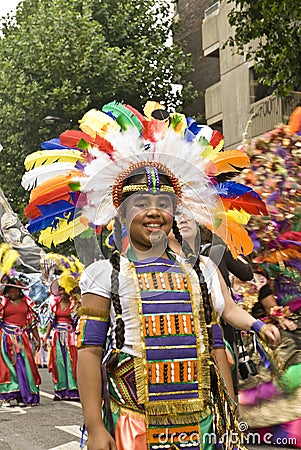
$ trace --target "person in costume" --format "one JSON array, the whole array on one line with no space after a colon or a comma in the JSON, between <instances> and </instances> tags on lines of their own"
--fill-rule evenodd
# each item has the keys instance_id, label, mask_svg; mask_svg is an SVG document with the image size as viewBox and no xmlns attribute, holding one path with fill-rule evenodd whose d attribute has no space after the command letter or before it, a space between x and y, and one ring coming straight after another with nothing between
<instances>
[{"instance_id":1,"label":"person in costume","mask_svg":"<svg viewBox=\"0 0 301 450\"><path fill-rule=\"evenodd\" d=\"M9 275L11 267L18 257L18 253L10 248L8 244L1 244L0 248L2 277L1 284L3 290L0 296L0 400L3 406L10 406L11 401L15 400L20 404L34 406L39 404L39 387L41 380L35 363L30 339L30 335L33 335L36 351L39 351L40 345L40 340L37 328L38 320L38 316L34 302L23 292L28 288L24 283L22 276L13 275ZM10 265L6 265L10 259Z\"/></svg>"},{"instance_id":2,"label":"person in costume","mask_svg":"<svg viewBox=\"0 0 301 450\"><path fill-rule=\"evenodd\" d=\"M227 244L235 255L252 249L251 242L241 226L233 219L244 214L231 211L231 198L224 206L218 199L222 193L237 200L241 193L252 192L241 188L234 196L234 184L218 186L218 179L213 185L209 178L247 166L249 161L239 149L222 156L217 145L221 139L208 127L201 126L177 113L168 114L163 106L155 102L147 102L143 115L129 105L111 102L98 111L89 111L80 122L81 131L62 134L58 142L50 141L43 144L43 148L55 146L59 155L59 146L73 145L73 150L60 148L62 157L75 157L74 168L58 180L57 191L53 180L39 183L41 172L37 173L37 186L33 191L26 211L33 229L41 229L40 240L48 244L67 238L66 230L72 228L71 238L107 225L113 217L115 244L110 260L96 261L86 268L81 278L82 303L79 313L80 318L77 331L78 359L78 383L88 437L88 449L135 450L164 448L177 449L185 446L199 448L218 447L218 439L223 433L238 430L232 404L218 371L210 356L212 345L212 328L221 315L234 326L255 331L263 346L265 338L274 345L279 342L278 328L265 325L239 308L232 300L222 278L209 258L200 259L182 239L174 217L178 208L187 207L198 222L218 225L216 229L223 238L231 230L240 230L238 242L235 231ZM166 244L171 228L183 247L184 258L176 258ZM29 156L26 163L28 169L48 155L47 150ZM61 214L56 194L63 191L70 215ZM52 185L53 203L37 208L39 202ZM125 226L130 245L126 254L122 254L122 222ZM254 201L261 211L265 207L257 195ZM234 156L237 169L228 165ZM213 432L217 442L207 434ZM236 440L232 446L241 446Z\"/></svg>"},{"instance_id":3,"label":"person in costume","mask_svg":"<svg viewBox=\"0 0 301 450\"><path fill-rule=\"evenodd\" d=\"M50 312L49 321L46 332L43 339L43 347L47 351L49 336L50 338L50 346L49 365L48 370L52 373L52 377L55 395L53 400L57 401L62 400L79 400L77 381L77 349L75 343L75 331L78 318L77 313L77 304L76 291L83 266L74 256L69 257L53 254L48 254L51 259L56 257L59 269L62 273L51 285L51 291L53 298L50 303Z\"/></svg>"},{"instance_id":4,"label":"person in costume","mask_svg":"<svg viewBox=\"0 0 301 450\"><path fill-rule=\"evenodd\" d=\"M257 364L259 374L242 382L240 388L240 409L243 419L248 422L250 430L258 433L262 436L269 433L273 434L273 443L277 445L285 444L301 448L301 343L300 339L301 319L301 263L300 200L301 186L300 182L301 146L301 108L297 107L292 113L287 125L282 124L255 140L245 143L245 149L250 157L253 170L245 173L239 177L259 192L266 201L270 219L252 217L248 229L254 244L253 262L256 269L255 279L252 284L240 286L243 291L242 305L256 316L269 323L277 323L281 334L281 345L274 351L285 370L281 377L272 377L271 372L266 370L267 361L261 359L250 344L250 350L254 352L254 360Z\"/></svg>"},{"instance_id":5,"label":"person in costume","mask_svg":"<svg viewBox=\"0 0 301 450\"><path fill-rule=\"evenodd\" d=\"M38 330L41 341L44 342L44 338L47 330L48 324L50 317L50 309L48 301L47 300L38 306L38 315L39 319ZM48 349L44 349L42 345L40 349L36 354L35 357L35 361L38 367L42 368L46 368L48 365Z\"/></svg>"}]
</instances>

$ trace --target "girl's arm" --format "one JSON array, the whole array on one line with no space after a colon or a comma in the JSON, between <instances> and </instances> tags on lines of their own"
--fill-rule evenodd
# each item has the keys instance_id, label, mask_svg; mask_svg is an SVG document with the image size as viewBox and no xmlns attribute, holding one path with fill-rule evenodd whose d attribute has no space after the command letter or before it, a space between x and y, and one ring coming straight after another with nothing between
<instances>
[{"instance_id":1,"label":"girl's arm","mask_svg":"<svg viewBox=\"0 0 301 450\"><path fill-rule=\"evenodd\" d=\"M113 439L109 433L105 428L102 416L102 386L101 365L103 350L101 346L86 346L80 348L78 352L77 378L80 397L83 409L84 419L88 434L88 450L116 450L116 445ZM89 308L89 310L99 311L101 306L101 310L110 310L110 299L105 298L97 295L88 293L83 295L82 302L82 308Z\"/></svg>"},{"instance_id":2,"label":"girl's arm","mask_svg":"<svg viewBox=\"0 0 301 450\"><path fill-rule=\"evenodd\" d=\"M225 303L224 310L222 316L226 321L228 323L235 328L241 330L250 330L252 326L257 320L246 311L237 305L233 300L225 283L223 278L218 269L217 270L221 288ZM270 344L275 346L279 344L281 340L279 331L277 327L273 325L269 325L264 328L263 332L266 338Z\"/></svg>"},{"instance_id":3,"label":"girl's arm","mask_svg":"<svg viewBox=\"0 0 301 450\"><path fill-rule=\"evenodd\" d=\"M52 327L52 324L50 320L47 327L46 333L43 338L43 349L46 350L47 350L47 341L49 337Z\"/></svg>"}]
</instances>

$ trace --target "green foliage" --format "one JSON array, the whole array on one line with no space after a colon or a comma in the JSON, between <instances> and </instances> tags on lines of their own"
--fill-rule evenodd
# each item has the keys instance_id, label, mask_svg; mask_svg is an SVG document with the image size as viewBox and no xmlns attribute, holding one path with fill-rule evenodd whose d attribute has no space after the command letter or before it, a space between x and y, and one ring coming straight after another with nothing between
<instances>
[{"instance_id":1,"label":"green foliage","mask_svg":"<svg viewBox=\"0 0 301 450\"><path fill-rule=\"evenodd\" d=\"M237 47L239 54L245 54L248 60L254 58L256 72L262 77L259 82L275 88L275 94L283 98L295 90L300 89L301 83L301 0L263 0L259 1L227 0L234 5L228 16L229 24L234 27L234 35L228 39L226 44ZM254 40L258 45L253 47Z\"/></svg>"},{"instance_id":2,"label":"green foliage","mask_svg":"<svg viewBox=\"0 0 301 450\"><path fill-rule=\"evenodd\" d=\"M3 147L0 162L0 185L15 210L23 221L23 209L28 200L28 196L19 183L24 172L23 161L27 155L39 149L41 141L56 137L70 125L77 127L77 121L90 107L101 109L102 105L114 99L128 103L139 108L147 99L162 100L174 107L195 97L190 85L186 84L179 98L172 91L171 83L184 83L185 76L191 69L190 60L179 45L166 45L166 40L172 30L172 22L167 1L141 0L137 1L91 0L24 0L18 5L16 16L3 19L0 44L0 141ZM65 123L56 122L51 126L45 124L42 119L49 115L65 118Z\"/></svg>"}]
</instances>

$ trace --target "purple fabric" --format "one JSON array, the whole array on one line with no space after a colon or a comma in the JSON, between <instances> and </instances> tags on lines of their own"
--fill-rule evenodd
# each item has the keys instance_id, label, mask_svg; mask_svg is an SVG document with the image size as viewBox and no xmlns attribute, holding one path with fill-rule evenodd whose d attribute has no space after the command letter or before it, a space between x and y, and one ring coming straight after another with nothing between
<instances>
[{"instance_id":1,"label":"purple fabric","mask_svg":"<svg viewBox=\"0 0 301 450\"><path fill-rule=\"evenodd\" d=\"M152 301L155 303L159 301L169 302L173 302L185 300L189 300L190 299L189 292L185 291L167 291L169 290L163 291L154 291L148 290L150 291L143 291L142 289L143 295L143 299L148 301Z\"/></svg>"},{"instance_id":2,"label":"purple fabric","mask_svg":"<svg viewBox=\"0 0 301 450\"><path fill-rule=\"evenodd\" d=\"M142 307L144 315L145 314L150 314L155 313L153 314L166 313L175 313L175 314L179 312L192 313L192 307L190 303L184 303L186 304L181 303L177 304L178 303L172 303L171 301L167 303L156 304L142 303Z\"/></svg>"},{"instance_id":3,"label":"purple fabric","mask_svg":"<svg viewBox=\"0 0 301 450\"><path fill-rule=\"evenodd\" d=\"M241 405L248 406L253 406L265 400L270 400L280 394L282 392L271 382L266 382L268 383L263 383L251 389L245 390L239 392L239 401Z\"/></svg>"},{"instance_id":4,"label":"purple fabric","mask_svg":"<svg viewBox=\"0 0 301 450\"><path fill-rule=\"evenodd\" d=\"M173 351L177 345L178 346L180 347L184 345L196 345L196 336L194 335L175 335L173 336L169 336L163 337L159 336L149 337L145 338L146 346L147 349L154 346L174 346ZM181 353L184 350L180 349Z\"/></svg>"},{"instance_id":5,"label":"purple fabric","mask_svg":"<svg viewBox=\"0 0 301 450\"><path fill-rule=\"evenodd\" d=\"M197 392L193 393L186 392L182 394L176 394L164 395L160 396L159 394L158 396L156 395L153 399L151 394L149 395L150 401L165 401L170 400L187 399L198 398L198 394Z\"/></svg>"},{"instance_id":6,"label":"purple fabric","mask_svg":"<svg viewBox=\"0 0 301 450\"><path fill-rule=\"evenodd\" d=\"M105 322L97 320L92 320L88 319L85 323L84 332L82 337L82 341L81 345L103 346L105 343L109 326L109 322Z\"/></svg>"},{"instance_id":7,"label":"purple fabric","mask_svg":"<svg viewBox=\"0 0 301 450\"><path fill-rule=\"evenodd\" d=\"M137 273L152 272L166 272L171 271L174 273L182 273L182 270L177 261L172 261L167 259L161 258L148 258L150 259L145 259L142 261L135 261L134 263L136 270ZM147 266L147 270L145 270L146 268L146 264ZM166 264L168 265L163 265Z\"/></svg>"},{"instance_id":8,"label":"purple fabric","mask_svg":"<svg viewBox=\"0 0 301 450\"><path fill-rule=\"evenodd\" d=\"M213 348L225 348L225 345L221 328L219 324L214 324L212 325L213 339Z\"/></svg>"},{"instance_id":9,"label":"purple fabric","mask_svg":"<svg viewBox=\"0 0 301 450\"><path fill-rule=\"evenodd\" d=\"M149 393L156 393L156 392L160 393L168 391L169 392L174 392L196 390L198 389L198 383L196 382L192 382L188 383L186 382L184 383L171 383L167 385L163 384L149 384L148 389Z\"/></svg>"},{"instance_id":10,"label":"purple fabric","mask_svg":"<svg viewBox=\"0 0 301 450\"><path fill-rule=\"evenodd\" d=\"M20 391L23 403L28 404L32 404L33 402L33 396L30 392L30 388L26 372L25 363L23 358L20 353L17 353L16 364L16 371L20 388Z\"/></svg>"},{"instance_id":11,"label":"purple fabric","mask_svg":"<svg viewBox=\"0 0 301 450\"><path fill-rule=\"evenodd\" d=\"M196 348L187 349L177 348L175 349L172 348L168 349L161 349L153 350L155 349L146 350L146 354L147 358L148 361L161 360L180 359L183 357L190 359L196 359L197 355Z\"/></svg>"},{"instance_id":12,"label":"purple fabric","mask_svg":"<svg viewBox=\"0 0 301 450\"><path fill-rule=\"evenodd\" d=\"M251 329L252 330L257 334L261 333L260 332L260 331L265 324L264 322L259 319L257 320L252 324Z\"/></svg>"}]
</instances>

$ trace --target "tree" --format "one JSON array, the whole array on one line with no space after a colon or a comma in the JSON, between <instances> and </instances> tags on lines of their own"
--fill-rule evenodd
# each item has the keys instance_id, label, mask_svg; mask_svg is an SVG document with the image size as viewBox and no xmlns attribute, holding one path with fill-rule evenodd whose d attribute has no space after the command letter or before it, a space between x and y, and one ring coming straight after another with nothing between
<instances>
[{"instance_id":1,"label":"tree","mask_svg":"<svg viewBox=\"0 0 301 450\"><path fill-rule=\"evenodd\" d=\"M245 55L248 60L254 58L256 72L261 77L259 81L265 85L273 87L276 95L284 97L293 91L300 89L301 83L301 0L263 0L259 1L241 0L227 0L234 5L228 16L229 24L234 27L234 35L229 38L227 42L230 46L237 46L238 54ZM256 46L252 45L255 40Z\"/></svg>"},{"instance_id":2,"label":"tree","mask_svg":"<svg viewBox=\"0 0 301 450\"><path fill-rule=\"evenodd\" d=\"M191 86L187 83L180 98L173 94L171 83L184 83L185 75L191 68L189 58L178 44L168 46L165 41L172 31L173 26L167 0L118 1L106 0L23 0L17 8L16 17L3 18L0 45L0 141L4 149L0 159L0 185L20 218L28 197L19 183L24 172L23 161L27 155L39 149L42 141L57 136L68 127L70 119L76 128L78 119L91 107L101 109L102 105L114 99L128 103L140 108L147 99L163 100L174 106L194 96ZM66 123L55 123L51 129L41 120L48 115L64 118Z\"/></svg>"}]
</instances>

